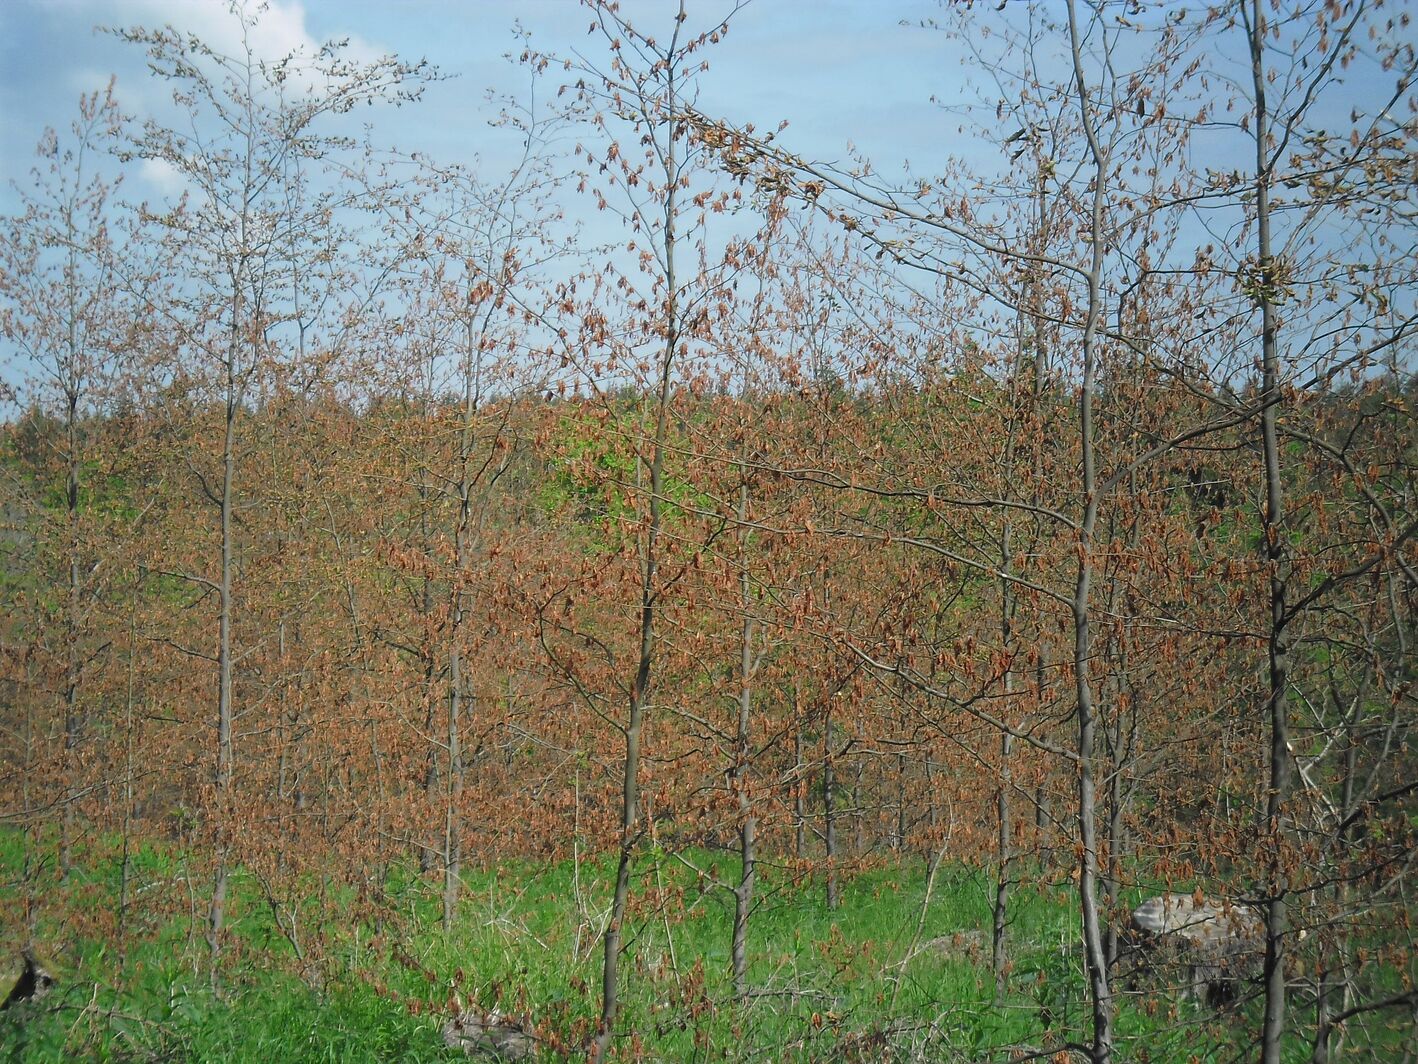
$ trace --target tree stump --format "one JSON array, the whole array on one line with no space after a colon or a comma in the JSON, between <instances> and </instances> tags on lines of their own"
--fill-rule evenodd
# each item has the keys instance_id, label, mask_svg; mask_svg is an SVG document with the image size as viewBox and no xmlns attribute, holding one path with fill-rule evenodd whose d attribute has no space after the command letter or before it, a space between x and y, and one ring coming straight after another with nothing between
<instances>
[{"instance_id":1,"label":"tree stump","mask_svg":"<svg viewBox=\"0 0 1418 1064\"><path fill-rule=\"evenodd\" d=\"M530 1058L535 1050L536 1038L519 1022L495 1010L485 1013L472 1009L465 1009L448 1020L443 1026L443 1038L446 1045L454 1049L460 1049L469 1056L484 1056L496 1061L518 1061Z\"/></svg>"},{"instance_id":2,"label":"tree stump","mask_svg":"<svg viewBox=\"0 0 1418 1064\"><path fill-rule=\"evenodd\" d=\"M20 975L0 1006L0 1011L7 1010L23 1003L36 1001L44 997L56 983L55 978L30 950L25 950L22 955L23 965Z\"/></svg>"},{"instance_id":3,"label":"tree stump","mask_svg":"<svg viewBox=\"0 0 1418 1064\"><path fill-rule=\"evenodd\" d=\"M1124 978L1133 983L1139 975L1150 972L1163 973L1166 984L1214 1007L1235 1001L1237 984L1255 977L1262 971L1264 956L1264 925L1260 913L1252 906L1223 899L1208 899L1199 893L1190 895L1167 893L1147 899L1133 911L1129 928L1123 937L1129 946L1119 960L1127 965Z\"/></svg>"}]
</instances>

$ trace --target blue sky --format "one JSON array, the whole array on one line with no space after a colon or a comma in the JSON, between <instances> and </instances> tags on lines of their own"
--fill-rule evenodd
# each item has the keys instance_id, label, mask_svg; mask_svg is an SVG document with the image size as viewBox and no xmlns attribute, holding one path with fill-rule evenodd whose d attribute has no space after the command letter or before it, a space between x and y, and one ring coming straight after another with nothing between
<instances>
[{"instance_id":1,"label":"blue sky","mask_svg":"<svg viewBox=\"0 0 1418 1064\"><path fill-rule=\"evenodd\" d=\"M986 102L976 118L993 124L998 89L984 80L972 87L967 44L981 45L991 21L1024 19L1028 7L979 3L959 17L972 37L967 43L920 24L962 9L932 0L754 0L736 15L728 38L708 53L712 68L701 81L700 110L765 129L788 120L784 144L814 160L846 160L853 146L891 183L908 161L915 176L930 178L943 172L951 156L963 156L977 174L1001 173L1011 165L999 149L960 131L962 116L931 101ZM520 23L540 50L565 55L578 48L601 60L605 42L586 33L592 15L576 0L272 0L254 43L261 57L275 58L333 37L349 37L356 57L393 52L408 60L427 58L451 79L431 86L424 101L410 108L366 111L376 143L458 164L480 160L484 179L498 184L513 155L507 135L488 126L496 111L486 92L524 93L529 73L503 57L522 48L512 29ZM18 202L11 183L26 183L36 143L47 126L68 127L80 93L102 87L114 73L120 102L137 117L161 108L169 89L148 77L141 51L94 30L96 25L174 25L234 51L237 24L223 0L0 0L0 213L12 212ZM1310 122L1336 131L1388 98L1394 74L1381 72L1370 58L1346 69L1318 102ZM622 0L630 21L661 39L668 33L676 0ZM1228 169L1244 158L1244 138L1223 130L1208 133L1196 162ZM1210 232L1189 221L1186 238L1204 244L1242 218L1235 205L1208 218ZM1237 33L1205 44L1218 68L1239 77ZM170 190L150 167L129 181L125 199L155 198ZM723 15L733 0L689 0L691 25L703 27ZM1121 71L1142 65L1138 39L1122 35L1112 58ZM1347 240L1346 232L1325 233L1322 219L1299 232L1323 250ZM1276 41L1277 52L1304 45L1303 28ZM1040 0L1043 11L1062 14L1061 0ZM595 217L583 200L568 213ZM625 235L596 230L595 244ZM1162 4L1150 14L1163 19L1171 9ZM1396 9L1407 10L1418 0L1401 0Z\"/></svg>"},{"instance_id":2,"label":"blue sky","mask_svg":"<svg viewBox=\"0 0 1418 1064\"><path fill-rule=\"evenodd\" d=\"M963 156L986 174L1009 163L977 139L959 134L961 116L942 110L931 97L954 103L989 98L979 117L993 122L993 85L970 85L966 47L945 33L921 26L924 20L949 18L939 0L753 0L737 14L726 41L709 52L712 70L702 79L701 110L768 129L785 119L791 124L783 143L817 160L844 160L853 145L885 175L898 175L907 160L918 177L938 175L951 155ZM412 108L369 112L376 142L455 163L482 158L486 177L495 183L507 162L507 141L487 125L496 110L486 101L486 92L523 93L528 72L503 57L520 46L511 33L517 23L530 32L534 47L561 55L580 47L599 59L603 42L586 34L591 17L579 0L271 0L256 40L257 52L271 59L334 37L350 37L356 56L393 52L408 60L426 58L452 78L430 88L423 102ZM94 30L97 25L173 24L218 46L234 44L236 24L224 0L0 0L0 214L16 208L12 182L24 182L33 163L33 149L47 125L67 129L81 93L102 87L113 74L124 109L140 117L160 106L168 89L148 77L140 50ZM1388 87L1389 78L1356 68L1346 74L1347 86L1323 100L1319 119L1333 128ZM676 10L676 0L624 0L623 9L635 24L664 35ZM960 18L978 44L991 20L1023 18L1023 2L999 15L993 3L981 3ZM703 25L725 14L733 0L688 0L692 24ZM146 197L164 190L140 176L128 193ZM1062 3L1044 0L1043 9L1060 15ZM1118 56L1125 69L1144 57Z\"/></svg>"},{"instance_id":3,"label":"blue sky","mask_svg":"<svg viewBox=\"0 0 1418 1064\"><path fill-rule=\"evenodd\" d=\"M725 42L710 53L711 70L702 83L702 109L763 127L788 119L792 145L816 158L843 159L853 144L888 172L908 158L917 172L932 173L958 145L955 119L930 102L933 93L953 98L963 89L963 69L946 36L918 25L941 11L935 0L756 0L739 13ZM500 162L497 134L489 129L486 91L522 92L528 75L503 56L518 46L511 29L520 22L539 48L559 53L599 44L586 36L591 16L572 0L272 0L257 48L270 57L332 37L350 37L358 53L394 52L407 59L427 58L453 79L431 87L424 101L410 110L371 112L376 141L462 163L480 156L494 179ZM46 126L67 127L81 92L100 88L114 73L120 99L129 113L144 114L160 102L165 89L147 77L139 50L94 30L95 25L172 24L216 42L230 40L234 24L221 0L2 0L0 15L0 211L14 208L11 182L25 180L37 141ZM632 0L624 8L637 25L668 26L672 0ZM694 0L693 18L717 16L729 8L725 3Z\"/></svg>"}]
</instances>

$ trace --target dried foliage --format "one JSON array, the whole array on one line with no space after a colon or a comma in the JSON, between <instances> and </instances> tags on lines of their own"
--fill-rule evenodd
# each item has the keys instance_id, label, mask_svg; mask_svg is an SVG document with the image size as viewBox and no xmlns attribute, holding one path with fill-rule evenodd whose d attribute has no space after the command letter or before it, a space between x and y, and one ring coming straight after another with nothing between
<instances>
[{"instance_id":1,"label":"dried foliage","mask_svg":"<svg viewBox=\"0 0 1418 1064\"><path fill-rule=\"evenodd\" d=\"M590 43L567 60L528 48L521 61L557 103L504 113L526 150L503 178L362 149L343 119L356 103L411 103L433 71L388 57L357 64L337 47L276 63L225 55L171 30L120 30L172 87L181 121L133 125L108 93L84 98L72 131L43 138L35 183L0 241L0 315L16 402L0 438L0 821L22 855L0 909L15 947L111 943L116 955L177 925L213 982L257 960L231 914L259 912L273 932L260 958L323 989L360 936L419 973L407 884L427 882L453 935L467 869L573 862L578 968L600 944L600 986L566 985L583 1009L507 995L448 1037L476 1048L504 1023L523 1049L648 1058L648 1032L624 1026L623 983L665 961L636 954L641 930L682 919L708 894L734 909L723 999L709 991L702 958L671 956L679 1014L752 1009L761 882L819 881L829 910L857 871L886 866L935 886L943 867L988 874L993 922L958 941L927 935L925 907L904 955L866 959L829 940L822 956L897 973L917 954L963 954L991 968L999 1001L1030 990L1010 916L1021 892L1069 888L1088 1015L1063 1021L1041 1004L1037 1038L993 1051L1144 1060L1158 999L1137 988L1133 908L1142 897L1234 899L1251 951L1226 991L1266 1061L1412 1044L1413 985L1415 482L1415 58L1403 5L1237 2L1198 12L1124 5L949 10L944 23L998 89L998 108L970 134L1000 150L1001 172L890 180L868 165L821 165L790 150L791 133L734 126L700 110L695 79L733 21L681 9L658 39L608 3L589 3ZM798 1048L874 1060L911 1041L895 1013L901 978L869 1026L814 1011ZM174 169L186 191L170 204L133 206L112 195L126 169L147 159ZM567 202L617 218L617 246L589 248L565 215ZM1362 67L1391 97L1355 100L1342 72Z\"/></svg>"}]
</instances>

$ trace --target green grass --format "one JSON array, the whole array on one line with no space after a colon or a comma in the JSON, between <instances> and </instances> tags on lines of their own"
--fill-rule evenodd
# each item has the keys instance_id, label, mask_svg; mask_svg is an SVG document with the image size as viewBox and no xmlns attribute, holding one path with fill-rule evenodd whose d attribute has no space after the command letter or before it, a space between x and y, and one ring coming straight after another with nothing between
<instances>
[{"instance_id":1,"label":"green grass","mask_svg":"<svg viewBox=\"0 0 1418 1064\"><path fill-rule=\"evenodd\" d=\"M219 991L209 985L200 917L204 903L158 920L119 949L99 934L73 941L71 907L111 905L118 886L113 862L93 863L65 889L49 883L37 939L62 944L60 989L41 1005L0 1019L0 1059L17 1061L130 1060L293 1062L464 1060L442 1046L440 1029L454 984L465 999L531 1018L566 1044L577 1044L593 1026L598 1004L601 930L612 866L603 859L579 866L512 863L467 874L456 927L446 936L439 926L439 883L402 868L389 874L384 926L344 917L352 892L327 889L324 947L313 964L298 963L249 875L234 877L230 944ZM920 863L877 867L844 879L841 906L827 911L820 882L764 865L751 930L753 997L736 1005L728 982L732 897L693 873L686 860L733 880L735 860L697 850L682 858L647 854L640 867L626 956L619 1046L648 1060L1007 1060L1001 1046L1053 1047L1086 1037L1088 1016L1073 897L1066 888L1019 888L1009 931L1015 966L1008 995L996 1003L986 940L991 892L987 875L956 866L940 869L918 941L974 931L977 945L921 952L902 965L916 937L926 883ZM1213 1016L1184 1001L1151 1008L1124 1003L1117 1022L1125 1060L1244 1059L1255 1009ZM181 856L149 848L139 854L137 880L155 885L182 877ZM6 881L19 871L18 835L0 836Z\"/></svg>"}]
</instances>

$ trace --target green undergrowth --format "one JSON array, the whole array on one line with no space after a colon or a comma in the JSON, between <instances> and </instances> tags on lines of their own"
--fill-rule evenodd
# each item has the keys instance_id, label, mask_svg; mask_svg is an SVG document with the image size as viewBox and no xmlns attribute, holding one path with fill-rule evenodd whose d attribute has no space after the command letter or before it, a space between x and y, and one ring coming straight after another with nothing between
<instances>
[{"instance_id":1,"label":"green undergrowth","mask_svg":"<svg viewBox=\"0 0 1418 1064\"><path fill-rule=\"evenodd\" d=\"M44 883L34 940L50 948L60 985L44 1002L0 1016L0 1059L19 1061L439 1061L465 1059L442 1045L441 1028L453 997L530 1019L548 1039L544 1060L563 1059L592 1029L599 1002L601 943L613 865L606 860L546 865L512 863L466 872L456 924L444 933L439 878L396 868L387 878L382 917L344 917L353 893L325 888L323 945L300 958L281 934L253 875L234 873L229 938L217 987L210 982L202 900L193 884L188 909L149 921L118 945L110 934L75 937L76 907L115 905L118 879L108 864L81 866L67 885ZM844 875L840 906L827 910L821 880L764 862L751 926L749 995L736 1002L728 976L733 897L709 877L732 883L738 868L731 856L697 852L647 855L637 870L636 909L629 930L617 1048L623 1059L781 1061L1008 1060L1012 1050L1054 1050L1085 1037L1089 1022L1073 895L1067 886L1019 886L1011 909L1009 990L997 1001L987 942L992 888L987 875L959 866L941 866L922 917L927 881L920 861L887 864ZM1185 1002L1124 1002L1117 1022L1126 1060L1226 1059L1255 1028L1253 1007L1215 1016ZM184 876L180 855L145 849L130 880L156 891ZM17 883L21 857L17 835L0 836L6 883ZM17 955L21 936L6 926L6 954Z\"/></svg>"}]
</instances>

